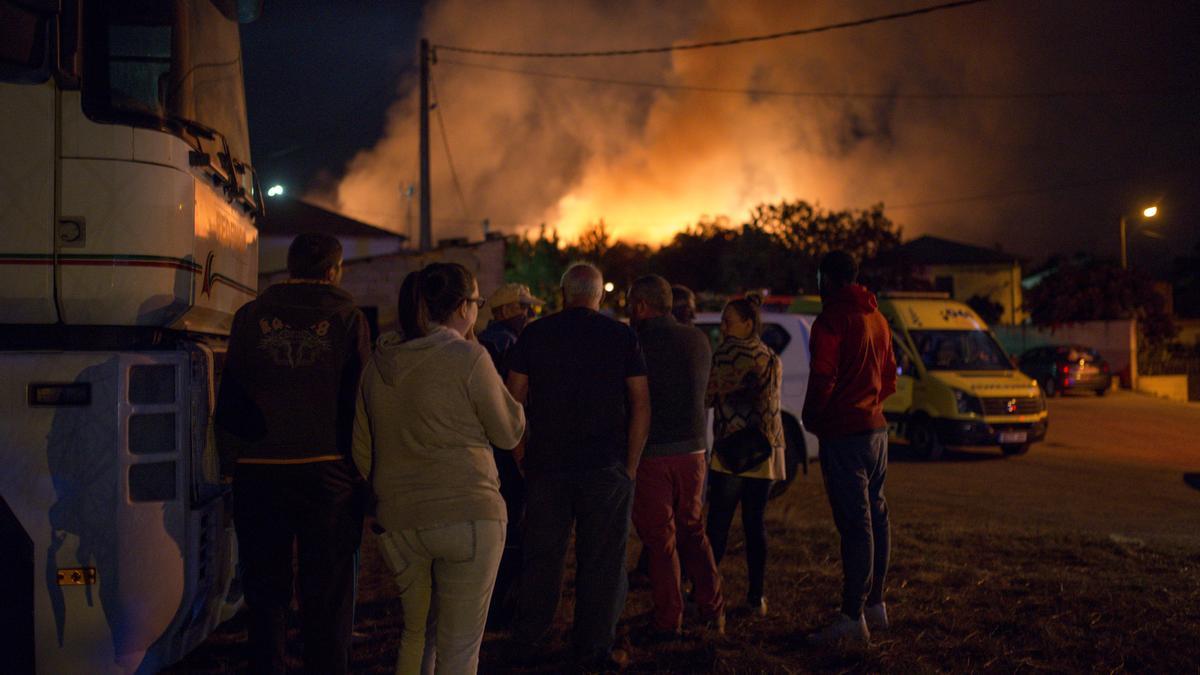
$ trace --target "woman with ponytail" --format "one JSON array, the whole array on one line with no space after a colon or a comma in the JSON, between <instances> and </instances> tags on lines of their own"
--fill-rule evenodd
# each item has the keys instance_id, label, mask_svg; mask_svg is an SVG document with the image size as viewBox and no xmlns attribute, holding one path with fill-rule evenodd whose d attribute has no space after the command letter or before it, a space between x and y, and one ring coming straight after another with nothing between
<instances>
[{"instance_id":1,"label":"woman with ponytail","mask_svg":"<svg viewBox=\"0 0 1200 675\"><path fill-rule=\"evenodd\" d=\"M525 430L523 407L510 396L485 349L470 337L482 301L473 275L463 265L436 262L405 278L398 304L401 332L383 335L362 379L355 424L354 460L363 476L369 476L378 501L376 511L382 552L400 587L404 624L396 672L402 673L438 672L475 673L490 600L504 544L507 515L490 446L514 448ZM436 636L425 632L436 625Z\"/></svg>"},{"instance_id":2,"label":"woman with ponytail","mask_svg":"<svg viewBox=\"0 0 1200 675\"><path fill-rule=\"evenodd\" d=\"M764 617L767 611L764 584L767 549L765 511L772 482L785 478L784 437L780 410L781 366L779 357L760 340L762 298L755 293L728 302L723 310L721 326L722 342L715 351L706 394L706 405L713 408L713 455L710 461L707 532L716 562L720 563L726 548L728 531L737 506L741 504L748 572L747 604L750 611Z\"/></svg>"}]
</instances>

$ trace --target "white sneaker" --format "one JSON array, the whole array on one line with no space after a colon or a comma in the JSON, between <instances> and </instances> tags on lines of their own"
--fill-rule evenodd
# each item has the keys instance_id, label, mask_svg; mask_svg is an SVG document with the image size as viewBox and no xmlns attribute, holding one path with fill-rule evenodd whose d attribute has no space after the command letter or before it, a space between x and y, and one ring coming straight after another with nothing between
<instances>
[{"instance_id":1,"label":"white sneaker","mask_svg":"<svg viewBox=\"0 0 1200 675\"><path fill-rule=\"evenodd\" d=\"M869 629L873 631L877 630L881 631L889 628L889 623L887 613L886 604L882 602L868 607L864 610L864 618Z\"/></svg>"},{"instance_id":2,"label":"white sneaker","mask_svg":"<svg viewBox=\"0 0 1200 675\"><path fill-rule=\"evenodd\" d=\"M849 645L860 645L865 646L869 641L869 631L865 619L861 614L856 620L844 614L839 613L838 618L830 625L818 632L808 636L808 641L813 644L820 645L832 645L836 646Z\"/></svg>"}]
</instances>

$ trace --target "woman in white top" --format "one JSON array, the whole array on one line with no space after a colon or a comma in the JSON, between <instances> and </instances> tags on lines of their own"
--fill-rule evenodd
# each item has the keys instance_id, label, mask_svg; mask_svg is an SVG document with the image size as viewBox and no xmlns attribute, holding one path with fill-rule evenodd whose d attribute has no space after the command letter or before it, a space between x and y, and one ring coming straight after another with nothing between
<instances>
[{"instance_id":1,"label":"woman in white top","mask_svg":"<svg viewBox=\"0 0 1200 675\"><path fill-rule=\"evenodd\" d=\"M400 304L402 332L383 335L363 375L355 422L353 457L361 473L370 478L377 499L376 518L383 531L380 546L400 588L404 619L397 673L438 672L475 673L489 602L504 544L506 515L491 446L514 448L525 430L524 409L509 395L485 349L474 340L471 330L482 302L474 276L460 264L434 263L406 281ZM436 618L436 648L423 660L431 607Z\"/></svg>"}]
</instances>

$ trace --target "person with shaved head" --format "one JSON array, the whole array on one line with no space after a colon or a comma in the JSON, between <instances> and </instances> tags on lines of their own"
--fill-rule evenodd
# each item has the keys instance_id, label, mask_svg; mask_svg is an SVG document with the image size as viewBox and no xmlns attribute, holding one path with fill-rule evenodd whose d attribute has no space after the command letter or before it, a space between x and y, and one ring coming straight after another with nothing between
<instances>
[{"instance_id":1,"label":"person with shaved head","mask_svg":"<svg viewBox=\"0 0 1200 675\"><path fill-rule=\"evenodd\" d=\"M694 584L694 597L701 619L719 634L724 631L724 603L720 577L702 516L704 483L707 470L705 393L711 365L712 352L708 337L696 327L683 324L673 316L672 287L661 276L649 275L634 281L627 300L630 317L643 348L647 365L652 410L651 427L644 460L639 464L632 519L647 555L653 597L652 640L675 640L683 636L683 606L681 569L686 570Z\"/></svg>"},{"instance_id":2,"label":"person with shaved head","mask_svg":"<svg viewBox=\"0 0 1200 675\"><path fill-rule=\"evenodd\" d=\"M507 384L515 399L525 403L528 417L527 445L516 454L526 477L526 506L523 566L513 636L532 657L540 653L557 612L569 539L574 524L576 539L576 603L572 636L572 657L578 669L607 671L624 667L629 655L614 646L616 624L624 608L626 590L625 560L633 496L633 483L650 427L650 402L645 360L633 329L598 312L603 295L603 278L597 267L581 262L570 267L562 277L563 310L527 326L510 356Z\"/></svg>"}]
</instances>

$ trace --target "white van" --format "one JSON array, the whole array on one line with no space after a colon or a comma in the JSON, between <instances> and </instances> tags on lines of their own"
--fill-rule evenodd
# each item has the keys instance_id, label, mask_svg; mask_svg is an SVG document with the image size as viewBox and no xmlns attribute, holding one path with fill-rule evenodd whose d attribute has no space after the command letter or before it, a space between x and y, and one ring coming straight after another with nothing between
<instances>
[{"instance_id":1,"label":"white van","mask_svg":"<svg viewBox=\"0 0 1200 675\"><path fill-rule=\"evenodd\" d=\"M782 383L781 406L786 445L787 478L774 486L772 496L782 494L798 472L808 474L808 463L818 458L818 442L816 436L804 429L801 417L808 382L810 351L809 347L811 327L816 316L811 314L763 312L761 340L780 356L782 367ZM694 325L709 336L714 348L721 342L720 328L721 312L703 312L697 314ZM708 426L709 444L711 448L711 422Z\"/></svg>"}]
</instances>

